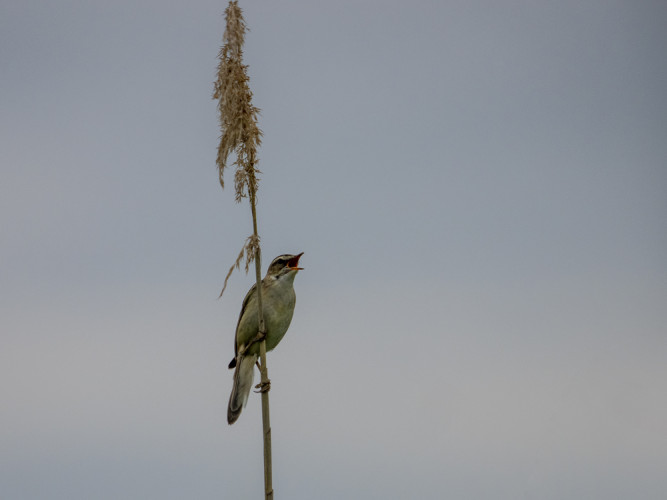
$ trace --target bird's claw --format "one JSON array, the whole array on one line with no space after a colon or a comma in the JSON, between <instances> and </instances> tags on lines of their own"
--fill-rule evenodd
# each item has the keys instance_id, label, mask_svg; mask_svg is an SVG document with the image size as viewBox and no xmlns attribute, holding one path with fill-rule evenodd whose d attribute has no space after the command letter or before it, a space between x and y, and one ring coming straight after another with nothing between
<instances>
[{"instance_id":1,"label":"bird's claw","mask_svg":"<svg viewBox=\"0 0 667 500\"><path fill-rule=\"evenodd\" d=\"M271 386L271 382L267 379L265 382L261 382L254 387L259 390L253 392L258 393L262 393L267 392L270 390Z\"/></svg>"}]
</instances>

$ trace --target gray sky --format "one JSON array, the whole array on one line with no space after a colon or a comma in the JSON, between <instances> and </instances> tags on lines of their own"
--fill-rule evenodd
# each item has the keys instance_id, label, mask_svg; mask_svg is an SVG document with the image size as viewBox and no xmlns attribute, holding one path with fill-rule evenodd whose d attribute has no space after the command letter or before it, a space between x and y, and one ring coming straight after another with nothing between
<instances>
[{"instance_id":1,"label":"gray sky","mask_svg":"<svg viewBox=\"0 0 667 500\"><path fill-rule=\"evenodd\" d=\"M263 131L259 214L265 264L279 253L305 251L297 282L297 309L289 334L269 358L276 498L606 499L663 499L667 493L667 270L667 5L659 1L327 1L241 1L250 28L245 53ZM251 229L248 204L235 205L230 169L226 192L219 189L214 161L219 132L212 90L226 2L3 0L0 4L0 228L1 287L0 292L0 498L5 500L262 498L260 397L253 396L237 425L225 424L235 322L251 277L236 273L223 300L216 300L223 278Z\"/></svg>"}]
</instances>

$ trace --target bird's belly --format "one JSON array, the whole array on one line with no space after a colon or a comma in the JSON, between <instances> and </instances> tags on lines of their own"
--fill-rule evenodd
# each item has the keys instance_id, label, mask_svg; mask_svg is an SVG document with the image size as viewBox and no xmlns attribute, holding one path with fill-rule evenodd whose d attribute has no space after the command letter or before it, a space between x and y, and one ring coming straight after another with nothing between
<instances>
[{"instance_id":1,"label":"bird's belly","mask_svg":"<svg viewBox=\"0 0 667 500\"><path fill-rule=\"evenodd\" d=\"M282 339L286 333L292 320L295 304L295 293L287 294L283 293L276 297L267 297L263 302L263 316L267 333L266 344L267 351L274 349ZM248 309L246 314L244 314L237 332L237 342L241 345L251 341L256 335L258 331L258 319L256 313L252 314L251 311L256 307L256 303L253 299L248 305ZM259 344L255 343L249 348L248 352L252 354L259 354Z\"/></svg>"},{"instance_id":2,"label":"bird's belly","mask_svg":"<svg viewBox=\"0 0 667 500\"><path fill-rule=\"evenodd\" d=\"M291 322L294 310L294 301L285 300L287 301L272 301L273 307L264 307L264 316L267 333L266 347L268 351L274 349L282 339L286 333Z\"/></svg>"}]
</instances>

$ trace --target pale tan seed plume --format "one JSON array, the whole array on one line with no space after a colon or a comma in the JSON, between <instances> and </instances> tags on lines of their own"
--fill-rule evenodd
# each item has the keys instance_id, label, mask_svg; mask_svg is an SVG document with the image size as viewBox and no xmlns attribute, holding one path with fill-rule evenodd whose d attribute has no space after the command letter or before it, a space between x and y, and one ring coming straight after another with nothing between
<instances>
[{"instance_id":1,"label":"pale tan seed plume","mask_svg":"<svg viewBox=\"0 0 667 500\"><path fill-rule=\"evenodd\" d=\"M223 37L223 45L219 52L219 61L214 89L213 98L218 100L219 121L221 134L217 154L216 163L218 168L220 185L224 188L224 173L229 155L235 152L236 159L233 163L236 167L234 178L235 190L235 198L237 202L248 196L254 211L255 198L258 187L258 177L261 172L255 167L258 161L257 150L261 143L262 133L257 124L259 109L252 104L252 95L248 83L247 66L242 63L243 53L242 49L247 28L237 1L231 1L225 11L226 25ZM236 260L227 273L220 296L221 297L234 268L238 269L245 254L245 270L247 274L250 265L259 253L259 237L255 230L252 236L248 237Z\"/></svg>"},{"instance_id":2,"label":"pale tan seed plume","mask_svg":"<svg viewBox=\"0 0 667 500\"><path fill-rule=\"evenodd\" d=\"M234 269L239 269L245 254L245 272L248 273L250 265L253 260L255 255L259 250L259 237L254 234L248 237L235 262L230 268L225 278L223 287L218 298L222 297L227 285L227 283Z\"/></svg>"},{"instance_id":3,"label":"pale tan seed plume","mask_svg":"<svg viewBox=\"0 0 667 500\"><path fill-rule=\"evenodd\" d=\"M231 1L225 12L227 21L223 39L223 45L219 53L219 64L214 89L213 98L218 100L219 117L221 134L216 161L219 171L219 182L224 189L223 176L229 154L235 151L236 155L235 189L237 201L257 191L257 150L261 143L262 133L257 124L257 118L260 110L252 104L252 94L248 85L247 66L242 64L242 48L247 28L237 1Z\"/></svg>"}]
</instances>

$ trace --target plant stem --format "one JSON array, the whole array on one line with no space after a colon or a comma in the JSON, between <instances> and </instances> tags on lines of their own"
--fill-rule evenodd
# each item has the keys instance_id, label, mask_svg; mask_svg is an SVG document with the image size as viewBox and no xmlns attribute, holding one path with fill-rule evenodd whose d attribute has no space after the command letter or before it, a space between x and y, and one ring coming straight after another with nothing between
<instances>
[{"instance_id":1,"label":"plant stem","mask_svg":"<svg viewBox=\"0 0 667 500\"><path fill-rule=\"evenodd\" d=\"M264 337L260 343L260 357L261 365L260 369L261 379L261 388L262 416L263 430L264 464L265 500L273 500L272 475L272 458L270 417L269 396L268 391L270 386L266 361L266 342ZM258 316L259 332L265 336L266 330L263 315L262 303L261 272L261 257L259 244L256 248L255 261L257 292ZM252 215L254 236L258 237L256 210L255 193L253 189L249 189L249 193Z\"/></svg>"},{"instance_id":2,"label":"plant stem","mask_svg":"<svg viewBox=\"0 0 667 500\"><path fill-rule=\"evenodd\" d=\"M271 436L269 400L268 384L269 382L266 364L266 349L265 340L261 341L260 348L261 369L260 370L262 387L268 389L261 391L263 432L264 456L265 500L273 500L272 475L272 459Z\"/></svg>"}]
</instances>

